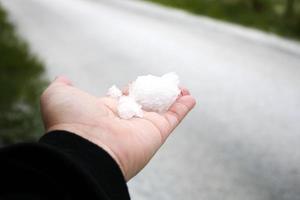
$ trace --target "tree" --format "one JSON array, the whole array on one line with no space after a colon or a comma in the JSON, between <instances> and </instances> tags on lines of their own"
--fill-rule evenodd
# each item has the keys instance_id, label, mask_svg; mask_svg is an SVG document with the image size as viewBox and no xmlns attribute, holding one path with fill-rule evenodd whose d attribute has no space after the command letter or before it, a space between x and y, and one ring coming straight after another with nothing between
<instances>
[{"instance_id":1,"label":"tree","mask_svg":"<svg viewBox=\"0 0 300 200\"><path fill-rule=\"evenodd\" d=\"M287 18L292 17L294 14L294 5L295 1L293 0L286 0L286 4L285 15Z\"/></svg>"},{"instance_id":2,"label":"tree","mask_svg":"<svg viewBox=\"0 0 300 200\"><path fill-rule=\"evenodd\" d=\"M251 5L253 9L257 12L261 12L265 9L265 5L264 1L260 0L251 0Z\"/></svg>"},{"instance_id":3,"label":"tree","mask_svg":"<svg viewBox=\"0 0 300 200\"><path fill-rule=\"evenodd\" d=\"M26 43L17 35L13 25L9 21L6 13L0 5L0 89L1 93L0 102L0 146L20 141L26 141L35 139L38 135L42 133L43 129L39 114L39 96L46 83L43 76L44 74L44 68L41 62L35 56L30 53L30 50Z\"/></svg>"}]
</instances>

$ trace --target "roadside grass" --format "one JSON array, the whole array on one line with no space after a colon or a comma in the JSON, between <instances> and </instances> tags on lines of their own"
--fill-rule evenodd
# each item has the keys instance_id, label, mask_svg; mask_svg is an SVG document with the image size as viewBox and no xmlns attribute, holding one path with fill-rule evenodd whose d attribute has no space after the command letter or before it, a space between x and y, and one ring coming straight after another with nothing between
<instances>
[{"instance_id":1,"label":"roadside grass","mask_svg":"<svg viewBox=\"0 0 300 200\"><path fill-rule=\"evenodd\" d=\"M218 19L236 23L243 25L260 29L265 31L274 33L289 38L300 39L300 1L294 0L293 12L286 12L286 0L146 0L169 6L186 10L193 13L212 17Z\"/></svg>"},{"instance_id":2,"label":"roadside grass","mask_svg":"<svg viewBox=\"0 0 300 200\"><path fill-rule=\"evenodd\" d=\"M43 131L43 129L39 112L39 97L47 82L43 76L44 72L44 68L42 64L30 51L26 43L17 35L13 26L9 21L6 13L0 4L0 97L0 144L2 145L14 143L20 141L30 141L36 139Z\"/></svg>"}]
</instances>

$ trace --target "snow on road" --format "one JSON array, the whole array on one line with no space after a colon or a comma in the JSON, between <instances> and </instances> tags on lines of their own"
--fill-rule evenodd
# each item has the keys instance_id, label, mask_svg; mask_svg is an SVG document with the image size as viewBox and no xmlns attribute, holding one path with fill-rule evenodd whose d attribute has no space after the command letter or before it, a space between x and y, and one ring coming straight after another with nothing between
<instances>
[{"instance_id":1,"label":"snow on road","mask_svg":"<svg viewBox=\"0 0 300 200\"><path fill-rule=\"evenodd\" d=\"M285 40L256 31L227 24L139 1L116 0L0 0L10 13L12 20L16 23L19 32L30 44L32 48L45 61L50 79L59 74L64 74L70 77L79 87L101 96L111 84L118 82L120 86L125 84L139 75L150 73L160 75L170 71L176 71L180 76L183 84L189 88L198 101L198 105L177 130L142 173L129 182L129 186L133 199L168 199L251 200L298 200L300 195L300 45L294 42Z\"/></svg>"}]
</instances>

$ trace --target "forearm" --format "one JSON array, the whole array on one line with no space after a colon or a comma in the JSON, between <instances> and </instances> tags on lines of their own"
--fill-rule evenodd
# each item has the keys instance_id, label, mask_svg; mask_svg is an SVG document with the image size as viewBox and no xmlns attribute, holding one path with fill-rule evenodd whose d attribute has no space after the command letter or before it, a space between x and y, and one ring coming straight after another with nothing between
<instances>
[{"instance_id":1,"label":"forearm","mask_svg":"<svg viewBox=\"0 0 300 200\"><path fill-rule=\"evenodd\" d=\"M38 143L22 144L10 146L5 148L0 151L0 171L2 182L5 186L1 187L0 192L0 197L13 196L27 195L35 196L40 199L52 197L52 199L86 199L129 199L127 187L121 171L115 162L104 150L90 142L74 134L62 131L55 131L45 135Z\"/></svg>"}]
</instances>

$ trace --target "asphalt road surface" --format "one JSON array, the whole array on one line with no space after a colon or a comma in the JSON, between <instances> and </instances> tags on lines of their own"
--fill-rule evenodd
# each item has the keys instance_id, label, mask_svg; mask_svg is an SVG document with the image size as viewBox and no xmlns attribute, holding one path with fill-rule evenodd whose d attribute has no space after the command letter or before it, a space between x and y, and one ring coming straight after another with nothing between
<instances>
[{"instance_id":1,"label":"asphalt road surface","mask_svg":"<svg viewBox=\"0 0 300 200\"><path fill-rule=\"evenodd\" d=\"M128 184L133 200L238 200L299 200L300 196L300 44L256 31L196 16L177 10L170 9L139 1L115 0L0 0L11 15L12 21L17 25L19 33L29 42L32 48L45 62L50 80L57 74L66 74L80 87L96 95L103 95L108 87L115 83L121 86L140 75L149 73L159 75L172 71L177 72L180 76L182 84L189 88L198 101L198 105L175 132L146 168Z\"/></svg>"}]
</instances>

